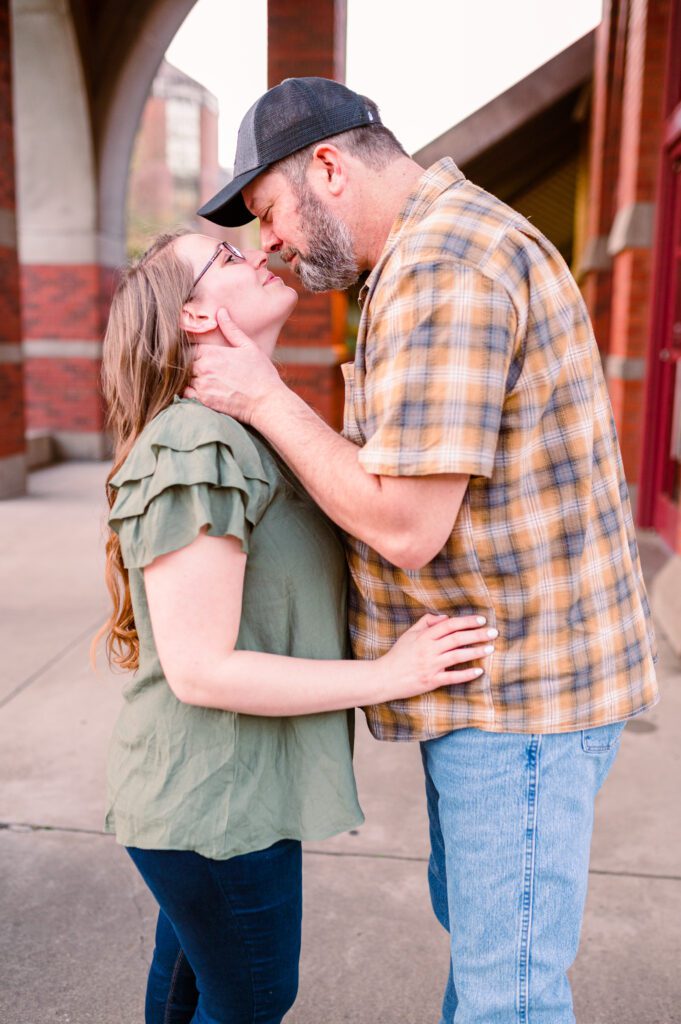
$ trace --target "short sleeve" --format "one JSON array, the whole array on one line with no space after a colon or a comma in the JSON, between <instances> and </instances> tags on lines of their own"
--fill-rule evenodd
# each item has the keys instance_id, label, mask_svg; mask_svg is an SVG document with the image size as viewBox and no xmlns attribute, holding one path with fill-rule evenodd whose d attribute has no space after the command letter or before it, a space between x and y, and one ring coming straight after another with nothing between
<instances>
[{"instance_id":1,"label":"short sleeve","mask_svg":"<svg viewBox=\"0 0 681 1024\"><path fill-rule=\"evenodd\" d=\"M248 552L251 532L268 504L271 485L256 446L241 424L192 402L179 401L154 419L140 436L130 454L110 482L117 493L109 515L109 525L119 536L124 564L127 569L144 567L160 556L189 545L205 527L209 536L232 536L238 539L244 552Z\"/></svg>"},{"instance_id":2,"label":"short sleeve","mask_svg":"<svg viewBox=\"0 0 681 1024\"><path fill-rule=\"evenodd\" d=\"M505 289L479 270L454 261L421 261L403 269L371 314L372 338L378 340L367 353L364 399L366 404L366 443L358 455L361 465L370 473L395 476L458 473L491 477L506 392L507 375L516 343L517 319L514 305Z\"/></svg>"}]
</instances>

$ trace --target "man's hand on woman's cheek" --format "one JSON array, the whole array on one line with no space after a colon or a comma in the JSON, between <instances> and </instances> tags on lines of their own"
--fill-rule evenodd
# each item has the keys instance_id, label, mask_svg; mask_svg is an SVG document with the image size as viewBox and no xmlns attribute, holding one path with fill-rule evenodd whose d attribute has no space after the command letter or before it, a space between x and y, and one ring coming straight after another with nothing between
<instances>
[{"instance_id":1,"label":"man's hand on woman's cheek","mask_svg":"<svg viewBox=\"0 0 681 1024\"><path fill-rule=\"evenodd\" d=\"M194 349L193 371L190 383L184 392L184 397L197 399L214 410L228 414L246 423L252 422L254 410L271 392L274 388L283 384L271 361L258 347L230 318L226 310L219 310L218 322L228 346L197 344Z\"/></svg>"}]
</instances>

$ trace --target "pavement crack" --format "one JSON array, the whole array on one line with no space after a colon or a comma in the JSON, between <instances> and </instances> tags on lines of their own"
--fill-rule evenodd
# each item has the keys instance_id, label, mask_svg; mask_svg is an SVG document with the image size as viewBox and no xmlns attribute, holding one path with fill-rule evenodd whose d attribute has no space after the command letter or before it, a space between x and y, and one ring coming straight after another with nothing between
<instances>
[{"instance_id":1,"label":"pavement crack","mask_svg":"<svg viewBox=\"0 0 681 1024\"><path fill-rule=\"evenodd\" d=\"M38 832L42 831L58 833L67 833L93 835L112 838L111 834L102 830L85 828L72 826L63 826L24 822L8 822L0 821L0 831L27 832Z\"/></svg>"},{"instance_id":2,"label":"pavement crack","mask_svg":"<svg viewBox=\"0 0 681 1024\"><path fill-rule=\"evenodd\" d=\"M307 848L303 849L306 855L336 858L385 860L414 863L428 863L428 857L403 855L377 852L328 851ZM681 875L663 874L659 873L601 869L589 869L589 874L603 876L681 882Z\"/></svg>"},{"instance_id":3,"label":"pavement crack","mask_svg":"<svg viewBox=\"0 0 681 1024\"><path fill-rule=\"evenodd\" d=\"M375 852L341 851L327 851L305 847L303 852L308 856L344 859L362 859L390 861L406 863L428 863L428 857ZM46 832L93 835L113 839L113 835L100 829L93 829L71 826L64 826L25 822L10 822L0 821L0 831L29 832ZM588 874L600 876L643 879L664 881L681 882L681 875L591 868Z\"/></svg>"},{"instance_id":4,"label":"pavement crack","mask_svg":"<svg viewBox=\"0 0 681 1024\"><path fill-rule=\"evenodd\" d=\"M47 672L85 639L93 634L101 624L101 616L97 622L85 629L39 668L19 684L0 701L0 710Z\"/></svg>"}]
</instances>

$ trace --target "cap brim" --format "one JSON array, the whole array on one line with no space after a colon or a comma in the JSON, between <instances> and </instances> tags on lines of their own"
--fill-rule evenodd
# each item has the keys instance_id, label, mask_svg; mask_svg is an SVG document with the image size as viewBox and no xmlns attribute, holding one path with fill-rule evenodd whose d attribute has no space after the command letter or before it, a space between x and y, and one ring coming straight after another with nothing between
<instances>
[{"instance_id":1,"label":"cap brim","mask_svg":"<svg viewBox=\"0 0 681 1024\"><path fill-rule=\"evenodd\" d=\"M225 227L237 227L245 224L254 219L254 215L247 208L241 195L241 190L270 166L266 163L254 169L244 172L230 182L218 193L201 207L196 213L212 222Z\"/></svg>"}]
</instances>

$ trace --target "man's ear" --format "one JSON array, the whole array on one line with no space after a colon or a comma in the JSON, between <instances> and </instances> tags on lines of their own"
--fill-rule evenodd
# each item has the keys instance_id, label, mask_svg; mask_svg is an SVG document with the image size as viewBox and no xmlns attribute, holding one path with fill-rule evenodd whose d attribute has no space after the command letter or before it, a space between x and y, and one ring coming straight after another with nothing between
<instances>
[{"instance_id":1,"label":"man's ear","mask_svg":"<svg viewBox=\"0 0 681 1024\"><path fill-rule=\"evenodd\" d=\"M211 332L218 328L217 320L215 316L210 316L192 303L187 303L182 309L180 317L180 325L187 333L194 334L203 334Z\"/></svg>"},{"instance_id":2,"label":"man's ear","mask_svg":"<svg viewBox=\"0 0 681 1024\"><path fill-rule=\"evenodd\" d=\"M322 179L323 186L330 195L337 196L341 195L347 184L347 169L343 155L339 149L332 144L323 142L316 146L312 158L312 172Z\"/></svg>"}]
</instances>

